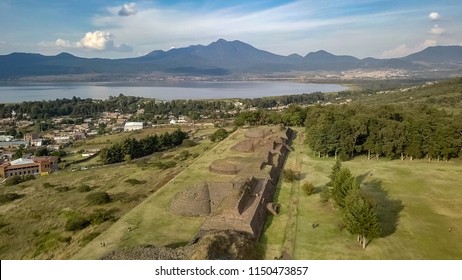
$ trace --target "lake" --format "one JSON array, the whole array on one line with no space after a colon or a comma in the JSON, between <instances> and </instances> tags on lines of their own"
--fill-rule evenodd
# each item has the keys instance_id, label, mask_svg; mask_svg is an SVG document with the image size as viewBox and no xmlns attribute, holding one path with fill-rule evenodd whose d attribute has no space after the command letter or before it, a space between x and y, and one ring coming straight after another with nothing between
<instances>
[{"instance_id":1,"label":"lake","mask_svg":"<svg viewBox=\"0 0 462 280\"><path fill-rule=\"evenodd\" d=\"M117 96L121 94L128 96L135 96L153 98L161 100L186 99L212 99L235 98L253 98L269 96L275 96L319 92L334 92L346 90L344 86L332 84L319 84L267 81L227 81L223 82L195 81L153 81L151 82L107 82L91 83L87 82L75 83L14 83L0 84L0 103L13 103L25 101L50 100L75 97L98 99L106 99L110 96Z\"/></svg>"}]
</instances>

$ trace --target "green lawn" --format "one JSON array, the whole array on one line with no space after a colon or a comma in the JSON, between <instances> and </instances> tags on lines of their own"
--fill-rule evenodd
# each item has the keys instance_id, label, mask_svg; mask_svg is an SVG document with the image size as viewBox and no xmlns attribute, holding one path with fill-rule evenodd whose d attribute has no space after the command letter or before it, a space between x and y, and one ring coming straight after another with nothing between
<instances>
[{"instance_id":1,"label":"green lawn","mask_svg":"<svg viewBox=\"0 0 462 280\"><path fill-rule=\"evenodd\" d=\"M302 191L290 192L288 184L282 182L278 199L282 206L282 214L274 217L264 237L263 247L267 248L266 259L273 259L278 248L284 248L289 244L293 244L293 258L298 259L462 259L462 163L457 160L446 162L419 160L410 161L368 160L364 156L344 163L361 182L361 186L371 193L379 202L377 210L383 229L382 237L372 241L365 251L357 245L355 238L345 230L341 230L341 216L329 203L322 203L318 193L307 197ZM327 183L330 169L334 162L333 158L326 159L313 157L308 147L294 140L295 151L290 154L286 168L294 167L301 164L302 176L297 186L301 186L305 181L309 181L319 187ZM281 232L289 232L294 229L287 214L293 203L297 203L296 218L296 242L283 237ZM314 230L311 224L320 224ZM291 228L284 231L285 226Z\"/></svg>"}]
</instances>

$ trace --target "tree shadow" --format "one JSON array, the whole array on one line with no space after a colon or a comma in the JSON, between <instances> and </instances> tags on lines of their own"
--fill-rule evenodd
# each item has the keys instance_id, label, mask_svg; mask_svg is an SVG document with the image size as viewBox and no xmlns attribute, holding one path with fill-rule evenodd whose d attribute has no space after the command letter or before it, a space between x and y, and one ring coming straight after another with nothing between
<instances>
[{"instance_id":1,"label":"tree shadow","mask_svg":"<svg viewBox=\"0 0 462 280\"><path fill-rule=\"evenodd\" d=\"M365 180L368 176L372 174L370 171L367 171L367 172L360 175L356 176L356 180L359 185L361 185Z\"/></svg>"},{"instance_id":2,"label":"tree shadow","mask_svg":"<svg viewBox=\"0 0 462 280\"><path fill-rule=\"evenodd\" d=\"M382 228L382 232L380 237L387 237L395 232L399 224L400 213L404 208L404 203L400 200L391 198L388 192L382 185L382 181L377 179L376 179L363 183L363 189L375 199L377 203L377 207L376 209L378 218Z\"/></svg>"}]
</instances>

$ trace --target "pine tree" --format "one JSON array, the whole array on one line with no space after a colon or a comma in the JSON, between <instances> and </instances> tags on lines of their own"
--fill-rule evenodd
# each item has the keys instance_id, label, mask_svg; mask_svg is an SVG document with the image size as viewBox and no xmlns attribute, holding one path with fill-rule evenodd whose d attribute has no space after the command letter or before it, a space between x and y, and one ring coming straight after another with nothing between
<instances>
[{"instance_id":1,"label":"pine tree","mask_svg":"<svg viewBox=\"0 0 462 280\"><path fill-rule=\"evenodd\" d=\"M350 191L354 190L359 189L359 186L348 168L342 167L338 172L334 179L331 190L331 196L334 201L336 206L341 209L345 208L345 199L348 195Z\"/></svg>"},{"instance_id":2,"label":"pine tree","mask_svg":"<svg viewBox=\"0 0 462 280\"><path fill-rule=\"evenodd\" d=\"M374 204L358 189L350 191L345 200L345 207L343 211L343 220L349 232L358 236L357 240L365 250L368 240L379 237L381 233L381 229L375 209Z\"/></svg>"}]
</instances>

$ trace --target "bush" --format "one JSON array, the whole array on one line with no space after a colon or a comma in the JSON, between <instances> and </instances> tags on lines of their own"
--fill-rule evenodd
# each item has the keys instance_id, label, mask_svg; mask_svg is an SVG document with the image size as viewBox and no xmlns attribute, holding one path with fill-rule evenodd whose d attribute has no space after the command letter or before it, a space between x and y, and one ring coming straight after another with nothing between
<instances>
[{"instance_id":1,"label":"bush","mask_svg":"<svg viewBox=\"0 0 462 280\"><path fill-rule=\"evenodd\" d=\"M136 185L145 184L147 181L144 180L142 181L136 179L130 178L132 179L126 179L125 182L128 183L132 186Z\"/></svg>"},{"instance_id":2,"label":"bush","mask_svg":"<svg viewBox=\"0 0 462 280\"><path fill-rule=\"evenodd\" d=\"M19 184L23 182L35 179L35 176L33 175L29 175L21 176L15 175L17 176L13 176L5 180L5 186L11 186Z\"/></svg>"},{"instance_id":3,"label":"bush","mask_svg":"<svg viewBox=\"0 0 462 280\"><path fill-rule=\"evenodd\" d=\"M194 141L189 139L184 139L182 143L182 146L185 147L192 147L197 145L198 144Z\"/></svg>"},{"instance_id":4,"label":"bush","mask_svg":"<svg viewBox=\"0 0 462 280\"><path fill-rule=\"evenodd\" d=\"M158 168L163 170L171 168L175 166L176 166L176 162L174 161L168 161L164 162L160 161L158 161L154 163L154 166L158 167Z\"/></svg>"},{"instance_id":5,"label":"bush","mask_svg":"<svg viewBox=\"0 0 462 280\"><path fill-rule=\"evenodd\" d=\"M87 192L91 191L91 187L87 185L79 185L81 186L77 187L77 191L80 192Z\"/></svg>"},{"instance_id":6,"label":"bush","mask_svg":"<svg viewBox=\"0 0 462 280\"><path fill-rule=\"evenodd\" d=\"M0 197L0 202L1 204L10 202L20 198L24 196L16 193L7 193L5 194L1 194Z\"/></svg>"},{"instance_id":7,"label":"bush","mask_svg":"<svg viewBox=\"0 0 462 280\"><path fill-rule=\"evenodd\" d=\"M331 196L329 188L326 186L325 185L322 189L320 194L321 202L325 203L328 202Z\"/></svg>"},{"instance_id":8,"label":"bush","mask_svg":"<svg viewBox=\"0 0 462 280\"><path fill-rule=\"evenodd\" d=\"M11 186L19 184L23 182L23 178L20 176L13 176L5 180L5 186Z\"/></svg>"},{"instance_id":9,"label":"bush","mask_svg":"<svg viewBox=\"0 0 462 280\"><path fill-rule=\"evenodd\" d=\"M83 244L81 245L85 245L87 244L99 235L100 235L100 232L94 232L90 233L84 236L83 237L81 241Z\"/></svg>"},{"instance_id":10,"label":"bush","mask_svg":"<svg viewBox=\"0 0 462 280\"><path fill-rule=\"evenodd\" d=\"M59 236L58 239L59 242L68 243L70 243L72 239L73 238L69 236L65 237Z\"/></svg>"},{"instance_id":11,"label":"bush","mask_svg":"<svg viewBox=\"0 0 462 280\"><path fill-rule=\"evenodd\" d=\"M85 228L90 225L90 221L89 219L77 216L73 217L70 217L67 221L65 225L65 230L68 231L77 231Z\"/></svg>"},{"instance_id":12,"label":"bush","mask_svg":"<svg viewBox=\"0 0 462 280\"><path fill-rule=\"evenodd\" d=\"M303 184L302 187L303 192L308 196L315 193L316 188L315 187L311 182L307 182Z\"/></svg>"},{"instance_id":13,"label":"bush","mask_svg":"<svg viewBox=\"0 0 462 280\"><path fill-rule=\"evenodd\" d=\"M290 169L284 169L283 174L284 181L285 180L289 182L292 182L296 180L297 178L297 177L294 171Z\"/></svg>"},{"instance_id":14,"label":"bush","mask_svg":"<svg viewBox=\"0 0 462 280\"><path fill-rule=\"evenodd\" d=\"M56 186L48 182L46 182L41 185L45 188L53 188Z\"/></svg>"},{"instance_id":15,"label":"bush","mask_svg":"<svg viewBox=\"0 0 462 280\"><path fill-rule=\"evenodd\" d=\"M225 129L221 128L216 131L210 136L210 140L213 142L218 142L223 140L228 136L228 132Z\"/></svg>"},{"instance_id":16,"label":"bush","mask_svg":"<svg viewBox=\"0 0 462 280\"><path fill-rule=\"evenodd\" d=\"M89 218L91 222L91 224L100 224L107 221L115 221L116 219L115 215L114 214L120 210L116 208L112 208L107 210L103 209L98 209L94 210L93 214L91 214Z\"/></svg>"},{"instance_id":17,"label":"bush","mask_svg":"<svg viewBox=\"0 0 462 280\"><path fill-rule=\"evenodd\" d=\"M86 196L86 200L92 205L100 205L108 203L111 201L111 197L105 192L97 192L89 194Z\"/></svg>"},{"instance_id":18,"label":"bush","mask_svg":"<svg viewBox=\"0 0 462 280\"><path fill-rule=\"evenodd\" d=\"M190 156L189 151L186 150L182 151L178 156L177 154L176 159L181 160L179 161L183 161L185 160Z\"/></svg>"},{"instance_id":19,"label":"bush","mask_svg":"<svg viewBox=\"0 0 462 280\"><path fill-rule=\"evenodd\" d=\"M55 188L56 191L61 192L65 192L69 191L69 187L65 186L63 186Z\"/></svg>"}]
</instances>

